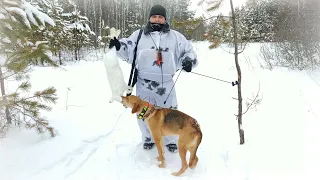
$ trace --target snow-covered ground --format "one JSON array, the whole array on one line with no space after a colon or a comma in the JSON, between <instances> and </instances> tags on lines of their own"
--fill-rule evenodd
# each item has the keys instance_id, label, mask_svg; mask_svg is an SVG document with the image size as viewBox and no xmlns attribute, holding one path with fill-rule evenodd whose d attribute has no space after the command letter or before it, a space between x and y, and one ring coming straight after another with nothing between
<instances>
[{"instance_id":1,"label":"snow-covered ground","mask_svg":"<svg viewBox=\"0 0 320 180\"><path fill-rule=\"evenodd\" d=\"M176 84L179 105L179 109L189 114L197 119L203 131L203 139L198 151L199 163L194 170L188 169L179 179L252 180L315 180L320 178L319 166L320 158L320 71L307 72L303 71L290 71L278 68L272 71L262 69L257 60L259 56L259 44L250 44L241 56L244 106L247 98L253 98L260 86L260 92L261 104L257 106L244 115L243 124L246 141L245 145L240 146L236 119L234 115L237 111L237 101L232 98L237 98L237 88L225 83L189 73L182 72ZM105 70L102 61L92 61L88 55L87 60L58 69L46 67L38 67L31 73L32 91L40 90L52 85L57 88L59 99L52 111L43 113L59 133L55 138L50 138L47 134L39 135L32 130L26 130L22 128L11 128L4 138L0 139L0 180L7 180L98 180L131 179L143 180L158 179L178 179L170 174L180 169L181 165L178 153L171 154L165 148L165 157L167 161L167 167L163 169L158 168L156 159L157 153L156 147L150 151L142 150L140 134L135 117L119 103L107 103L111 94L108 84ZM226 47L209 51L207 42L197 42L194 46L198 54L200 63L195 72L229 81L235 81L237 77L236 69L234 65L233 55L226 52ZM124 62L120 62L127 82L130 66ZM12 82L8 83L9 90Z\"/></svg>"}]
</instances>

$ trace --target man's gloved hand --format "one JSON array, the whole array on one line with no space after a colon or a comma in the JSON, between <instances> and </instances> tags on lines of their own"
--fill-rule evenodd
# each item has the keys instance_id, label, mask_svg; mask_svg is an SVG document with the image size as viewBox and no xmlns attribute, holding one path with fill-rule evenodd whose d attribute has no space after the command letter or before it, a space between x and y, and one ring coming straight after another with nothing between
<instances>
[{"instance_id":1,"label":"man's gloved hand","mask_svg":"<svg viewBox=\"0 0 320 180\"><path fill-rule=\"evenodd\" d=\"M182 64L182 69L187 72L191 72L192 68L192 62L188 60L185 60Z\"/></svg>"},{"instance_id":2,"label":"man's gloved hand","mask_svg":"<svg viewBox=\"0 0 320 180\"><path fill-rule=\"evenodd\" d=\"M115 36L114 38L110 40L109 45L109 49L110 49L114 46L115 46L117 51L119 50L121 45L119 41Z\"/></svg>"}]
</instances>

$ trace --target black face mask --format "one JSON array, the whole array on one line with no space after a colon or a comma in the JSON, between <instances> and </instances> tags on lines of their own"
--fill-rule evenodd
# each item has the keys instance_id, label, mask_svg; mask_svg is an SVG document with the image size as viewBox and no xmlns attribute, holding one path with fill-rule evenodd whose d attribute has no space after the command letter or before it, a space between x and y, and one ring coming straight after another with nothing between
<instances>
[{"instance_id":1,"label":"black face mask","mask_svg":"<svg viewBox=\"0 0 320 180\"><path fill-rule=\"evenodd\" d=\"M160 31L162 29L163 25L163 24L154 23L150 23L151 28L155 31Z\"/></svg>"}]
</instances>

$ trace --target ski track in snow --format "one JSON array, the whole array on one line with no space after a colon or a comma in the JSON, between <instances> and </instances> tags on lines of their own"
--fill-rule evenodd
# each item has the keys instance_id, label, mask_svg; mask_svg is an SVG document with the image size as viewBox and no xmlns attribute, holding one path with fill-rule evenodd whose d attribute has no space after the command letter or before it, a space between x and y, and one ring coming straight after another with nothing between
<instances>
[{"instance_id":1,"label":"ski track in snow","mask_svg":"<svg viewBox=\"0 0 320 180\"><path fill-rule=\"evenodd\" d=\"M87 163L89 159L93 156L105 141L103 140L109 140L108 137L113 134L119 131L119 128L117 131L116 128L122 116L126 111L124 111L124 112L120 114L116 121L114 126L113 127L108 133L97 136L89 139L83 140L82 139L82 144L78 146L79 147L61 157L60 159L47 166L43 168L42 168L32 175L38 175L47 171L50 171L56 168L62 169L68 167L74 167L74 168L70 170L65 174L64 179L68 178L74 174Z\"/></svg>"},{"instance_id":2,"label":"ski track in snow","mask_svg":"<svg viewBox=\"0 0 320 180\"><path fill-rule=\"evenodd\" d=\"M92 148L85 157L85 159L81 160L78 164L75 169L68 173L65 177L66 178L67 178L78 171L89 159L98 149L99 148L98 146L93 148Z\"/></svg>"},{"instance_id":3,"label":"ski track in snow","mask_svg":"<svg viewBox=\"0 0 320 180\"><path fill-rule=\"evenodd\" d=\"M112 130L106 134L105 134L86 140L81 141L85 144L81 144L79 147L72 151L66 154L57 161L41 169L37 172L32 175L37 175L43 173L44 171L48 171L52 170L58 166L60 166L58 168L72 167L76 167L71 170L65 175L65 179L69 177L78 171L92 156L98 150L100 146L104 141L105 139L114 133L118 131L113 129L114 130Z\"/></svg>"}]
</instances>

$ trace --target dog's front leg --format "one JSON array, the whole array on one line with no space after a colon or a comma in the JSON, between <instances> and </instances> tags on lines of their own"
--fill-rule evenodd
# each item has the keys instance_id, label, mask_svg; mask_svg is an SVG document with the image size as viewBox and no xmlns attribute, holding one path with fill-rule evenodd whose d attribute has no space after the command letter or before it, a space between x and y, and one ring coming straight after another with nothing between
<instances>
[{"instance_id":1,"label":"dog's front leg","mask_svg":"<svg viewBox=\"0 0 320 180\"><path fill-rule=\"evenodd\" d=\"M164 168L165 166L164 150L163 147L163 139L161 135L161 133L162 132L158 131L155 132L151 130L152 135L154 139L158 152L158 158L157 156L158 161L162 162L157 166L160 168Z\"/></svg>"}]
</instances>

